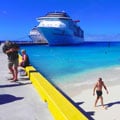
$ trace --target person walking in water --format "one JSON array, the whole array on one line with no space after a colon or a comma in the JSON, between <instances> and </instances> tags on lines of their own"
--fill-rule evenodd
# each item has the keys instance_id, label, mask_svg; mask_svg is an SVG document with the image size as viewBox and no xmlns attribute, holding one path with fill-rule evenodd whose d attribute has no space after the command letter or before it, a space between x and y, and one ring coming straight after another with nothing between
<instances>
[{"instance_id":1,"label":"person walking in water","mask_svg":"<svg viewBox=\"0 0 120 120\"><path fill-rule=\"evenodd\" d=\"M102 87L103 89L103 86L106 91L108 95L108 91L106 86L102 80L102 78L98 78L98 80L95 85L93 91L93 97L95 95L95 91L96 91L97 97L94 104L94 107L96 107L98 101L100 98L101 104L105 109L105 107L104 106L102 94Z\"/></svg>"}]
</instances>

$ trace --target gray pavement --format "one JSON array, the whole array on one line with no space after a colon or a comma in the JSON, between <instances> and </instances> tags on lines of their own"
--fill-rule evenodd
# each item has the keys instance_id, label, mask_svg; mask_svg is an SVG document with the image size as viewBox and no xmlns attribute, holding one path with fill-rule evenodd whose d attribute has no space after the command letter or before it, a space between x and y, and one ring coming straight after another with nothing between
<instances>
[{"instance_id":1,"label":"gray pavement","mask_svg":"<svg viewBox=\"0 0 120 120\"><path fill-rule=\"evenodd\" d=\"M0 120L53 120L53 118L51 114L48 109L47 103L44 103L41 99L37 93L37 92L33 86L30 81L27 77L19 77L19 81L17 82L11 82L7 79L12 76L7 72L9 72L7 66L7 57L6 55L2 53L1 48L0 46L0 49L0 86Z\"/></svg>"}]
</instances>

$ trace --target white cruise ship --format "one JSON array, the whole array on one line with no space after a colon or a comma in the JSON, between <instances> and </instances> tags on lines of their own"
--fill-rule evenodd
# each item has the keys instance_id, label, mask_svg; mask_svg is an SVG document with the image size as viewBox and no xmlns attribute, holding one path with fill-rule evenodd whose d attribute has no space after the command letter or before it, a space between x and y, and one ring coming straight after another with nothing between
<instances>
[{"instance_id":1,"label":"white cruise ship","mask_svg":"<svg viewBox=\"0 0 120 120\"><path fill-rule=\"evenodd\" d=\"M35 43L48 43L48 42L40 33L37 28L38 27L35 27L30 31L29 36L33 41Z\"/></svg>"},{"instance_id":2,"label":"white cruise ship","mask_svg":"<svg viewBox=\"0 0 120 120\"><path fill-rule=\"evenodd\" d=\"M39 22L38 26L35 27L37 28L35 28L41 37L39 40L42 39L44 41L48 42L49 45L70 45L79 44L84 41L84 33L82 29L77 25L77 22L80 22L78 21L73 21L67 13L63 12L50 12L45 15L45 16L37 18L38 23ZM36 40L33 39L33 41L34 41L38 40L35 38ZM31 34L30 35L31 37Z\"/></svg>"}]
</instances>

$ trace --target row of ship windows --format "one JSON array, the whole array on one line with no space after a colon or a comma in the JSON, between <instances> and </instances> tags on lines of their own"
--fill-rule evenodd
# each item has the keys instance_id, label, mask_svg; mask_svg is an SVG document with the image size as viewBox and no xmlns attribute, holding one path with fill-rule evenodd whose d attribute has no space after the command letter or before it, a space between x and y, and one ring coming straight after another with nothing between
<instances>
[{"instance_id":1,"label":"row of ship windows","mask_svg":"<svg viewBox=\"0 0 120 120\"><path fill-rule=\"evenodd\" d=\"M63 25L59 24L41 24L41 26L45 26L52 27L52 26L55 27L60 26L58 27L63 27Z\"/></svg>"}]
</instances>

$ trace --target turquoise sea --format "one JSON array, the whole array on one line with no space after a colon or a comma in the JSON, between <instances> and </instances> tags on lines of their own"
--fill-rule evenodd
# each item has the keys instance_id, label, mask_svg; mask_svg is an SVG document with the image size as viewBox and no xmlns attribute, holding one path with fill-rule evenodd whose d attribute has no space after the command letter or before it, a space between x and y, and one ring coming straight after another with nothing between
<instances>
[{"instance_id":1,"label":"turquoise sea","mask_svg":"<svg viewBox=\"0 0 120 120\"><path fill-rule=\"evenodd\" d=\"M54 83L58 83L66 81L70 82L69 79L67 78L70 78L76 75L85 73L95 69L109 67L113 66L118 65L120 64L120 42L86 42L76 46L58 46L38 45L23 45L22 44L21 49L26 49L28 56L29 54L31 64L44 76L50 81L51 81ZM71 79L70 80L75 80L73 79L75 78Z\"/></svg>"}]
</instances>

